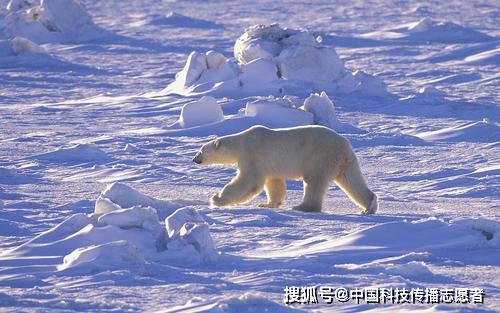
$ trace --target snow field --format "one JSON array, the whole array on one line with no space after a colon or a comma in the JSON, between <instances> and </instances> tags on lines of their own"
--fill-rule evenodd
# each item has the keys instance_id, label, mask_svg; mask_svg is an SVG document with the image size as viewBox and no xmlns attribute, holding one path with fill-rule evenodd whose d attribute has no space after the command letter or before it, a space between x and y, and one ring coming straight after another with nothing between
<instances>
[{"instance_id":1,"label":"snow field","mask_svg":"<svg viewBox=\"0 0 500 313\"><path fill-rule=\"evenodd\" d=\"M121 311L222 312L430 311L497 312L499 302L499 197L500 193L498 87L498 8L490 2L473 0L456 3L373 1L365 5L322 4L306 5L292 2L152 1L137 2L70 0L27 1L0 1L0 110L0 310L15 312ZM306 214L289 210L302 199L302 183L290 180L284 206L277 210L256 208L264 195L241 207L211 209L207 200L236 174L233 167L196 167L190 160L201 145L217 136L238 132L257 124L278 127L319 124L332 128L350 139L369 184L379 196L380 209L375 216L363 216L334 184L329 188L322 214ZM325 286L353 288L484 288L485 304L394 305L376 306L356 302L285 306L283 300L285 286Z\"/></svg>"}]
</instances>

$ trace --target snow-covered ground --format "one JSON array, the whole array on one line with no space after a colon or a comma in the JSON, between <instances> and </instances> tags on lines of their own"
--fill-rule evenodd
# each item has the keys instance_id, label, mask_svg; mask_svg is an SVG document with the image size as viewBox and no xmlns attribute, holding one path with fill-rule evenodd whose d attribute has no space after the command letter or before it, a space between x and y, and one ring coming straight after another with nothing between
<instances>
[{"instance_id":1,"label":"snow-covered ground","mask_svg":"<svg viewBox=\"0 0 500 313\"><path fill-rule=\"evenodd\" d=\"M0 311L65 312L69 311L266 312L405 310L489 312L500 311L500 28L500 6L493 1L387 1L315 2L307 5L302 1L104 1L30 0L0 1ZM366 216L336 187L331 185L322 213L304 213L290 210L302 200L302 182L290 181L284 206L279 209L257 208L264 195L247 204L232 208L209 208L208 199L235 175L234 167L199 167L191 161L198 148L214 136L235 133L256 124L283 127L315 123L333 128L351 140L369 184L379 196L380 208L376 215ZM318 292L319 303L284 305L285 287L335 288L484 289L484 304L443 303L417 304L367 304L366 300L326 303Z\"/></svg>"}]
</instances>

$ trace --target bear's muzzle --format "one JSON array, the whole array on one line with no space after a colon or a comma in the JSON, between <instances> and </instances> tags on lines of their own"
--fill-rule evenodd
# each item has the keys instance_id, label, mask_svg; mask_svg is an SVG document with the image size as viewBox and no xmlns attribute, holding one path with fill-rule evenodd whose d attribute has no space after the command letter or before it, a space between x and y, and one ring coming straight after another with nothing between
<instances>
[{"instance_id":1,"label":"bear's muzzle","mask_svg":"<svg viewBox=\"0 0 500 313\"><path fill-rule=\"evenodd\" d=\"M193 161L193 162L197 164L201 164L202 162L202 160L201 153L199 152L194 156Z\"/></svg>"}]
</instances>

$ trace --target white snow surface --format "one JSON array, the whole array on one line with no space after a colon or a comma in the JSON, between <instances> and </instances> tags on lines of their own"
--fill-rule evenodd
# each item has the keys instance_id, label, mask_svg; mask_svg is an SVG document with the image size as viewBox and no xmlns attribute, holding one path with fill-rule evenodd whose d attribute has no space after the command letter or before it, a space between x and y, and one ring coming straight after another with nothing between
<instances>
[{"instance_id":1,"label":"white snow surface","mask_svg":"<svg viewBox=\"0 0 500 313\"><path fill-rule=\"evenodd\" d=\"M216 260L218 256L211 236L209 230L208 224L204 220L194 208L183 208L176 211L165 219L165 224L169 237L168 248L174 250L182 249L188 246L193 246L200 255L202 261L208 262L212 262Z\"/></svg>"},{"instance_id":2,"label":"white snow surface","mask_svg":"<svg viewBox=\"0 0 500 313\"><path fill-rule=\"evenodd\" d=\"M385 84L378 78L358 70L354 72L345 69L344 63L339 57L333 47L322 45L319 38L315 38L311 32L284 28L275 24L259 24L249 27L236 41L234 45L234 59L228 59L218 52L216 66L210 66L210 55L217 53L211 50L205 53L191 52L183 69L177 73L175 81L158 94L199 95L203 94L224 95L236 93L258 95L264 93L276 95L282 95L286 91L291 92L301 86L307 90L314 90L325 89L339 93L349 93L356 92L371 96L380 97L389 96Z\"/></svg>"},{"instance_id":3,"label":"white snow surface","mask_svg":"<svg viewBox=\"0 0 500 313\"><path fill-rule=\"evenodd\" d=\"M32 268L31 272L40 275L71 275L120 269L145 274L147 262L166 262L172 260L194 264L201 262L215 262L218 255L207 224L194 208L190 208L190 215L197 218L184 218L187 208L180 209L167 217L167 221L176 221L167 224L167 229L160 224L156 209L148 206L152 199L123 184L112 184L100 196L112 196L115 201L121 203L139 202L145 200L141 205L128 208L122 208L115 204L116 209L106 213L83 214L77 213L50 229L21 245L6 251L1 255L1 260L6 261L14 259L29 264ZM173 224L180 229L168 238ZM117 189L130 191L129 193L120 195L115 192ZM51 259L48 263L44 259L49 255ZM122 202L117 199L121 196L125 197Z\"/></svg>"},{"instance_id":4,"label":"white snow surface","mask_svg":"<svg viewBox=\"0 0 500 313\"><path fill-rule=\"evenodd\" d=\"M178 1L0 0L0 311L11 312L405 312L497 312L500 305L500 122L498 5L491 1L476 0L455 2L429 1L312 2L274 1ZM333 184L327 192L322 213L309 214L289 209L302 201L302 182L288 181L286 199L280 209L258 208L266 200L263 193L247 204L228 208L210 208L209 199L237 174L234 167L197 166L191 159L202 145L217 136L236 133L259 123L273 128L324 122L350 140L368 184L379 197L379 212L367 217ZM285 286L324 286L354 288L484 288L484 304L431 304L381 305L351 302L326 304L320 296L317 304L288 306L283 303ZM198 104L202 96L211 96L210 104L187 114L196 122L185 128L178 123L184 106ZM327 96L310 108L310 102L324 92Z\"/></svg>"},{"instance_id":5,"label":"white snow surface","mask_svg":"<svg viewBox=\"0 0 500 313\"><path fill-rule=\"evenodd\" d=\"M97 27L83 5L79 0L45 0L35 1L11 0L7 5L4 14L0 23L0 37L22 36L38 43L43 43L57 41L76 41L87 40L102 36L102 30Z\"/></svg>"},{"instance_id":6,"label":"white snow surface","mask_svg":"<svg viewBox=\"0 0 500 313\"><path fill-rule=\"evenodd\" d=\"M219 122L224 119L223 112L219 105L217 103L215 98L208 96L203 96L198 100L185 104L182 108L179 120L178 122L181 127L186 128Z\"/></svg>"},{"instance_id":7,"label":"white snow surface","mask_svg":"<svg viewBox=\"0 0 500 313\"><path fill-rule=\"evenodd\" d=\"M304 111L311 112L314 116L314 122L319 125L325 126L334 129L338 129L340 124L335 113L335 108L333 103L325 92L320 93L322 94L311 94L304 102Z\"/></svg>"}]
</instances>

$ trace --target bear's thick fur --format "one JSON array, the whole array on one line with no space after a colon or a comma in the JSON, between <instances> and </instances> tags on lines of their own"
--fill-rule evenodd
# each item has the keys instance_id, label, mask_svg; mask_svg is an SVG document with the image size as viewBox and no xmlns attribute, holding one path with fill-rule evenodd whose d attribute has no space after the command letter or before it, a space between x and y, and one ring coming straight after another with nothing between
<instances>
[{"instance_id":1,"label":"bear's thick fur","mask_svg":"<svg viewBox=\"0 0 500 313\"><path fill-rule=\"evenodd\" d=\"M320 126L305 126L272 130L262 126L255 126L236 134L221 137L206 143L192 160L197 164L238 164L238 175L218 193L212 197L211 202L213 206L225 206L247 202L260 193L264 187L269 201L259 206L266 207L279 207L284 200L286 189L286 179L299 179L304 181L304 195L302 203L292 209L311 212L321 212L323 199L330 183L334 182L359 206L364 209L362 213L369 214L375 213L378 207L377 197L368 187L362 174L356 157L347 139L328 128Z\"/></svg>"}]
</instances>

